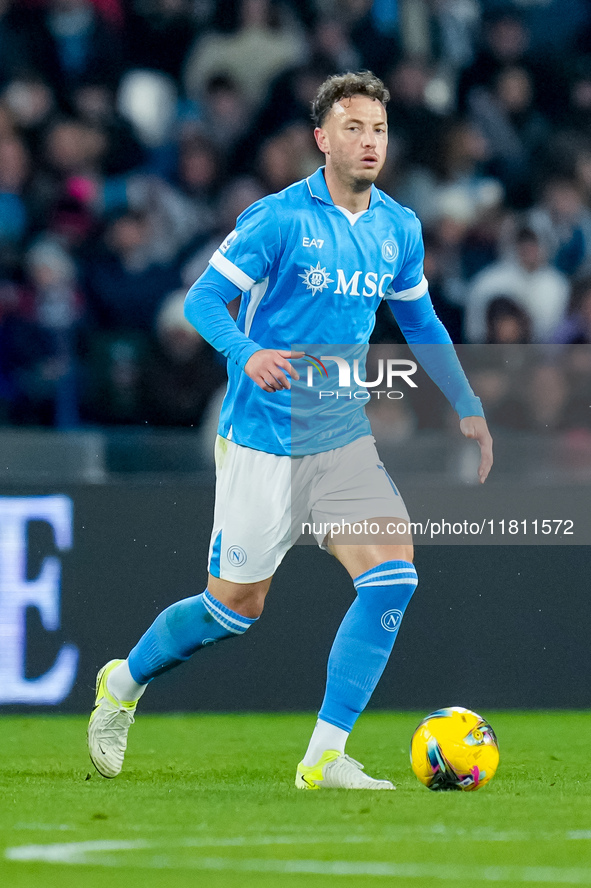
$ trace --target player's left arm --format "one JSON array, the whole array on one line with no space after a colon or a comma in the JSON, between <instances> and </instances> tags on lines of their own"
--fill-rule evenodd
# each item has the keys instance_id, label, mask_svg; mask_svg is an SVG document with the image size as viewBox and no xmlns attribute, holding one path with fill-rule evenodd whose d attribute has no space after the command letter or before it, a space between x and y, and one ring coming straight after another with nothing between
<instances>
[{"instance_id":1,"label":"player's left arm","mask_svg":"<svg viewBox=\"0 0 591 888\"><path fill-rule=\"evenodd\" d=\"M417 299L408 300L392 299L387 300L398 324L417 360L445 395L460 417L460 429L465 437L476 440L479 444L481 457L478 473L481 484L486 480L493 463L492 442L480 400L474 393L461 366L449 334L435 313L428 291Z\"/></svg>"}]
</instances>

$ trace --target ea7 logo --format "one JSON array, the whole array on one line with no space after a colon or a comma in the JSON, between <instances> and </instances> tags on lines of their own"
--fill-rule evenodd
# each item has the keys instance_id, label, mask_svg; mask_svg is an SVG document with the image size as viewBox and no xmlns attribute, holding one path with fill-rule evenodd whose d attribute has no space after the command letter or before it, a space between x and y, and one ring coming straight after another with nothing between
<instances>
[{"instance_id":1,"label":"ea7 logo","mask_svg":"<svg viewBox=\"0 0 591 888\"><path fill-rule=\"evenodd\" d=\"M324 243L324 239L304 237L302 243L304 247L313 247L322 248Z\"/></svg>"}]
</instances>

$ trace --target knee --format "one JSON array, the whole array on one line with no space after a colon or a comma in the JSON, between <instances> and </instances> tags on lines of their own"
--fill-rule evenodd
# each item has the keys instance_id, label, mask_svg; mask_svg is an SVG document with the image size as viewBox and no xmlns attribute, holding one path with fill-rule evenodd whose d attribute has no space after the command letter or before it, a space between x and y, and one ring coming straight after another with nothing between
<instances>
[{"instance_id":1,"label":"knee","mask_svg":"<svg viewBox=\"0 0 591 888\"><path fill-rule=\"evenodd\" d=\"M250 619L257 619L261 614L263 610L266 596L271 584L271 578L253 583L236 583L220 579L210 574L208 580L208 590L215 598L225 606L236 613Z\"/></svg>"},{"instance_id":2,"label":"knee","mask_svg":"<svg viewBox=\"0 0 591 888\"><path fill-rule=\"evenodd\" d=\"M257 619L262 613L264 606L266 595L266 590L261 588L259 584L245 585L232 584L230 588L215 592L210 587L210 592L226 607L238 614L250 619Z\"/></svg>"},{"instance_id":3,"label":"knee","mask_svg":"<svg viewBox=\"0 0 591 888\"><path fill-rule=\"evenodd\" d=\"M249 588L247 589L233 590L223 602L228 607L235 612L245 617L252 619L259 618L263 611L266 595L262 590Z\"/></svg>"}]
</instances>

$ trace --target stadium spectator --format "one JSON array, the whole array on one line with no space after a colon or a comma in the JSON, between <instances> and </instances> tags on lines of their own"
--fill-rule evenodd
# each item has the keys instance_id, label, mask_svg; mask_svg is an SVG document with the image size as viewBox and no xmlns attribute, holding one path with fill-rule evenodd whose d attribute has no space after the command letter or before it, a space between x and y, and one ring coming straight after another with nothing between
<instances>
[{"instance_id":1,"label":"stadium spectator","mask_svg":"<svg viewBox=\"0 0 591 888\"><path fill-rule=\"evenodd\" d=\"M0 138L0 253L16 248L23 242L30 222L26 196L26 189L30 174L30 165L28 152L22 139L17 134Z\"/></svg>"},{"instance_id":2,"label":"stadium spectator","mask_svg":"<svg viewBox=\"0 0 591 888\"><path fill-rule=\"evenodd\" d=\"M91 81L115 88L123 71L124 61L121 44L117 31L97 10L89 0L48 0L46 7L36 14L24 13L19 23L28 59L33 71L51 86L61 106L66 110L71 92L82 83Z\"/></svg>"},{"instance_id":3,"label":"stadium spectator","mask_svg":"<svg viewBox=\"0 0 591 888\"><path fill-rule=\"evenodd\" d=\"M199 38L189 53L185 64L184 83L186 94L197 102L201 99L206 82L214 75L228 75L240 84L252 109L260 106L271 79L281 71L303 60L307 51L302 36L292 23L287 23L282 19L280 6L270 0L243 0L239 5L237 27L228 33L210 32Z\"/></svg>"},{"instance_id":4,"label":"stadium spectator","mask_svg":"<svg viewBox=\"0 0 591 888\"><path fill-rule=\"evenodd\" d=\"M141 211L127 209L115 214L107 224L102 244L87 258L85 266L84 286L92 319L100 329L118 332L143 332L147 334L152 329L156 312L165 295L180 285L180 277L176 264L158 262L153 258L150 248L153 236L150 217Z\"/></svg>"},{"instance_id":5,"label":"stadium spectator","mask_svg":"<svg viewBox=\"0 0 591 888\"><path fill-rule=\"evenodd\" d=\"M220 156L213 143L203 136L196 134L190 138L184 139L180 145L176 180L175 184L190 202L196 214L196 231L192 234L207 235L215 226L215 202L222 179Z\"/></svg>"},{"instance_id":6,"label":"stadium spectator","mask_svg":"<svg viewBox=\"0 0 591 888\"><path fill-rule=\"evenodd\" d=\"M103 133L106 140L106 147L102 158L101 169L106 176L124 173L142 165L146 162L146 151L134 132L131 124L118 113L115 94L111 88L99 83L90 82L81 84L71 92L71 105L77 119L82 123Z\"/></svg>"},{"instance_id":7,"label":"stadium spectator","mask_svg":"<svg viewBox=\"0 0 591 888\"><path fill-rule=\"evenodd\" d=\"M564 274L571 275L583 270L591 260L591 211L585 203L581 187L574 178L565 176L554 176L546 181L541 202L532 208L530 215L530 223L546 240L550 250L549 257L553 265Z\"/></svg>"},{"instance_id":8,"label":"stadium spectator","mask_svg":"<svg viewBox=\"0 0 591 888\"><path fill-rule=\"evenodd\" d=\"M403 58L391 71L386 80L391 94L391 101L389 107L389 121L393 136L402 143L402 160L427 168L434 171L438 168L437 158L443 126L443 118L429 107L426 100L426 93L431 74L423 59Z\"/></svg>"},{"instance_id":9,"label":"stadium spectator","mask_svg":"<svg viewBox=\"0 0 591 888\"><path fill-rule=\"evenodd\" d=\"M290 68L274 78L261 108L242 138L237 144L231 160L231 167L236 171L242 173L252 173L253 160L262 144L280 130L295 122L308 124L309 120L311 101L319 86L333 70L328 62L321 58L314 58L310 62Z\"/></svg>"},{"instance_id":10,"label":"stadium spectator","mask_svg":"<svg viewBox=\"0 0 591 888\"><path fill-rule=\"evenodd\" d=\"M544 434L556 431L561 431L567 426L566 419L568 410L569 396L568 380L563 369L556 364L543 362L532 368L527 385L524 401L526 412L528 429Z\"/></svg>"},{"instance_id":11,"label":"stadium spectator","mask_svg":"<svg viewBox=\"0 0 591 888\"><path fill-rule=\"evenodd\" d=\"M480 366L473 370L471 377L476 390L478 391L487 414L490 428L497 432L501 430L507 431L522 432L527 430L528 426L523 400L520 392L516 392L512 383L512 376L511 371L507 369L507 352L498 348L487 347L487 354ZM510 357L515 358L515 353L513 349Z\"/></svg>"},{"instance_id":12,"label":"stadium spectator","mask_svg":"<svg viewBox=\"0 0 591 888\"><path fill-rule=\"evenodd\" d=\"M397 27L398 23L395 16L391 14L390 21L381 20L377 13L373 0L345 0L336 7L346 23L352 44L360 54L362 66L374 71L378 76L385 76L400 54L400 45ZM391 5L390 13L394 12Z\"/></svg>"},{"instance_id":13,"label":"stadium spectator","mask_svg":"<svg viewBox=\"0 0 591 888\"><path fill-rule=\"evenodd\" d=\"M244 134L247 128L249 119L247 112L247 105L239 83L231 77L226 75L215 75L208 80L204 88L200 110L199 129L206 133L208 139L214 144L219 157L226 161L231 156L238 141Z\"/></svg>"},{"instance_id":14,"label":"stadium spectator","mask_svg":"<svg viewBox=\"0 0 591 888\"><path fill-rule=\"evenodd\" d=\"M567 316L556 329L553 338L556 343L575 344L591 344L591 277L584 277L574 284Z\"/></svg>"},{"instance_id":15,"label":"stadium spectator","mask_svg":"<svg viewBox=\"0 0 591 888\"><path fill-rule=\"evenodd\" d=\"M26 74L10 80L3 91L2 96L2 102L12 118L12 125L19 130L33 155L37 154L39 145L42 141L44 129L48 126L55 112L55 99L51 88L38 75Z\"/></svg>"},{"instance_id":16,"label":"stadium spectator","mask_svg":"<svg viewBox=\"0 0 591 888\"><path fill-rule=\"evenodd\" d=\"M452 80L459 70L468 67L474 60L475 47L479 30L481 10L478 3L458 3L453 0L439 0L432 8L431 30L434 47L433 55L437 58L443 70L450 72Z\"/></svg>"},{"instance_id":17,"label":"stadium spectator","mask_svg":"<svg viewBox=\"0 0 591 888\"><path fill-rule=\"evenodd\" d=\"M361 63L360 53L351 40L351 35L343 18L333 14L322 16L316 24L311 43L312 57L321 59L330 66L332 70L338 72L357 69Z\"/></svg>"},{"instance_id":18,"label":"stadium spectator","mask_svg":"<svg viewBox=\"0 0 591 888\"><path fill-rule=\"evenodd\" d=\"M459 295L457 285L450 260L450 251L439 236L427 228L424 234L424 243L425 251L424 266L425 276L429 282L429 290L436 313L448 331L454 343L461 343L463 339L463 316L464 312ZM462 257L456 257L460 262Z\"/></svg>"},{"instance_id":19,"label":"stadium spectator","mask_svg":"<svg viewBox=\"0 0 591 888\"><path fill-rule=\"evenodd\" d=\"M40 240L27 252L27 280L16 310L9 317L4 327L4 365L12 386L12 421L18 424L53 425L59 428L72 428L78 424L78 394L77 363L78 333L84 313L84 305L76 286L74 265L67 253L56 243L49 240Z\"/></svg>"},{"instance_id":20,"label":"stadium spectator","mask_svg":"<svg viewBox=\"0 0 591 888\"><path fill-rule=\"evenodd\" d=\"M39 220L40 229L49 222L56 206L70 191L70 180L86 181L93 192L102 176L102 165L108 146L106 135L100 127L92 126L73 117L55 117L45 131L42 147L42 152L31 183L31 210Z\"/></svg>"},{"instance_id":21,"label":"stadium spectator","mask_svg":"<svg viewBox=\"0 0 591 888\"><path fill-rule=\"evenodd\" d=\"M260 182L253 177L235 177L228 184L219 197L217 205L217 227L211 234L210 239L190 256L182 268L182 277L184 286L188 289L205 270L211 257L230 231L234 229L239 215L250 205L265 195L265 190Z\"/></svg>"},{"instance_id":22,"label":"stadium spectator","mask_svg":"<svg viewBox=\"0 0 591 888\"><path fill-rule=\"evenodd\" d=\"M472 120L487 139L490 153L490 163L498 178L505 184L508 199L511 205L521 209L530 205L532 196L533 159L539 155L549 133L549 127L542 115L535 109L532 75L523 67L514 66L501 69L491 88L483 86L474 88L469 95L468 103Z\"/></svg>"},{"instance_id":23,"label":"stadium spectator","mask_svg":"<svg viewBox=\"0 0 591 888\"><path fill-rule=\"evenodd\" d=\"M531 329L532 321L528 313L511 299L503 296L499 296L492 299L489 303L486 310L486 343L491 344L500 344L507 345L531 343L532 339Z\"/></svg>"},{"instance_id":24,"label":"stadium spectator","mask_svg":"<svg viewBox=\"0 0 591 888\"><path fill-rule=\"evenodd\" d=\"M499 180L487 174L486 165L489 159L488 144L481 131L466 121L452 120L447 122L441 133L438 152L435 157L436 167L434 174L427 167L411 166L398 184L396 199L412 208L426 225L444 213L449 201L463 205L463 215L473 223L501 203L505 191Z\"/></svg>"},{"instance_id":25,"label":"stadium spectator","mask_svg":"<svg viewBox=\"0 0 591 888\"><path fill-rule=\"evenodd\" d=\"M255 172L267 191L271 193L284 188L307 175L317 166L318 156L313 142L310 138L310 127L303 124L294 123L267 140L260 148L256 158Z\"/></svg>"},{"instance_id":26,"label":"stadium spectator","mask_svg":"<svg viewBox=\"0 0 591 888\"><path fill-rule=\"evenodd\" d=\"M169 74L179 81L182 71L183 61L196 36L200 23L197 17L194 4L187 0L133 0L127 16L126 31L127 60L130 67L156 69Z\"/></svg>"},{"instance_id":27,"label":"stadium spectator","mask_svg":"<svg viewBox=\"0 0 591 888\"><path fill-rule=\"evenodd\" d=\"M469 288L466 305L466 336L470 343L486 342L486 313L489 303L498 296L509 297L531 317L533 342L541 343L550 342L557 326L564 316L568 304L569 282L565 275L549 265L545 249L540 237L534 229L524 226L517 231L513 253L486 268L474 278Z\"/></svg>"},{"instance_id":28,"label":"stadium spectator","mask_svg":"<svg viewBox=\"0 0 591 888\"><path fill-rule=\"evenodd\" d=\"M129 176L116 177L105 182L102 198L108 215L122 213L127 210L144 217L147 221L141 248L138 244L134 264L149 263L167 264L176 262L181 250L189 248L197 235L205 236L215 224L211 209L205 202L194 199L160 177L140 172L132 172Z\"/></svg>"}]
</instances>

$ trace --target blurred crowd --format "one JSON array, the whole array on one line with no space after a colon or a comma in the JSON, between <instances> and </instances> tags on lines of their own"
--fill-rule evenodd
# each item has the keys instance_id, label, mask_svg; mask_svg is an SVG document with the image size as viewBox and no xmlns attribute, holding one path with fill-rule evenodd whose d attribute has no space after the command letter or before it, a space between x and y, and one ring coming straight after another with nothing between
<instances>
[{"instance_id":1,"label":"blurred crowd","mask_svg":"<svg viewBox=\"0 0 591 888\"><path fill-rule=\"evenodd\" d=\"M511 428L591 428L591 407L581 407L591 389L590 349L576 350L581 357L556 360L557 346L591 344L591 4L586 0L83 0L0 0L0 424L73 428L94 425L200 426L225 377L224 362L183 318L183 297L247 205L313 172L322 161L311 132L310 101L327 75L369 67L389 86L390 150L378 185L421 217L425 243L425 271L437 312L457 344L554 345L527 363L527 391L560 406L549 421L524 400L521 407L504 391L498 368L477 367L481 394L495 424ZM402 341L390 312L381 306L374 334L375 343ZM399 416L399 429L429 420ZM576 409L567 406L576 385Z\"/></svg>"}]
</instances>

